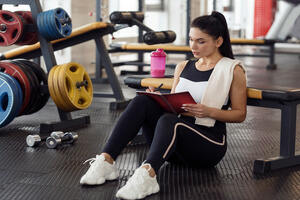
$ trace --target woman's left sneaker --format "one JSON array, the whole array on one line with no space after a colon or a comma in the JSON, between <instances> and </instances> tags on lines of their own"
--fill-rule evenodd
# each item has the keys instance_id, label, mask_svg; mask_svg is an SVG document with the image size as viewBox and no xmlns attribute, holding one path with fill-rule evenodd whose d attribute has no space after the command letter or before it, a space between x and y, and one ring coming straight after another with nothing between
<instances>
[{"instance_id":1,"label":"woman's left sneaker","mask_svg":"<svg viewBox=\"0 0 300 200\"><path fill-rule=\"evenodd\" d=\"M153 177L150 176L148 171L146 168L142 167L143 165L141 167L137 168L132 176L122 188L120 188L116 194L116 197L119 198L130 200L137 199L142 199L147 196L155 193L159 192L160 189L156 178L156 175ZM148 165L150 164L146 164L144 165Z\"/></svg>"},{"instance_id":2,"label":"woman's left sneaker","mask_svg":"<svg viewBox=\"0 0 300 200\"><path fill-rule=\"evenodd\" d=\"M88 162L90 163L90 167L86 173L81 177L80 184L94 185L98 185L102 184L107 180L114 180L118 178L119 174L119 173L115 165L115 163L111 164L106 161L104 156L102 155L96 155L96 158L92 158L85 161L85 163Z\"/></svg>"}]
</instances>

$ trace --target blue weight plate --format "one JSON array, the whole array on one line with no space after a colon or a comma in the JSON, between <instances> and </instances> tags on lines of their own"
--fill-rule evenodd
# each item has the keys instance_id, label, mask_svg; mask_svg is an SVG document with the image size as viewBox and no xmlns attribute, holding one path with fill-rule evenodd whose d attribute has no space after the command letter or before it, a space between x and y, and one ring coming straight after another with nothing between
<instances>
[{"instance_id":1,"label":"blue weight plate","mask_svg":"<svg viewBox=\"0 0 300 200\"><path fill-rule=\"evenodd\" d=\"M16 117L20 112L22 107L23 101L23 91L21 86L18 80L10 75L5 73L3 74L1 74L9 80L13 82L12 83L16 86L17 90L16 96L16 100L15 104L17 105L16 112Z\"/></svg>"},{"instance_id":2,"label":"blue weight plate","mask_svg":"<svg viewBox=\"0 0 300 200\"><path fill-rule=\"evenodd\" d=\"M18 89L18 82L12 77L4 73L0 72L0 127L2 127L6 125L12 121L18 113L21 107L22 103L22 99L20 99L22 96L20 84Z\"/></svg>"},{"instance_id":3,"label":"blue weight plate","mask_svg":"<svg viewBox=\"0 0 300 200\"><path fill-rule=\"evenodd\" d=\"M39 33L45 37L43 31L44 31L43 28L43 22L42 24L43 20L43 17L42 19L41 14L40 12L37 16L37 23L36 21L37 25L37 26Z\"/></svg>"},{"instance_id":4,"label":"blue weight plate","mask_svg":"<svg viewBox=\"0 0 300 200\"><path fill-rule=\"evenodd\" d=\"M47 24L46 22L46 26L49 36L52 40L60 38L64 37L60 35L59 31L58 26L60 26L60 24L56 17L55 16L55 10L50 10L49 12L45 13L45 17Z\"/></svg>"},{"instance_id":5,"label":"blue weight plate","mask_svg":"<svg viewBox=\"0 0 300 200\"><path fill-rule=\"evenodd\" d=\"M13 78L15 77L9 77L12 78L13 81L17 88L17 92L18 96L17 97L18 101L15 103L18 105L16 109L16 114L15 118L16 117L20 114L23 103L23 91L20 84L17 79Z\"/></svg>"},{"instance_id":6,"label":"blue weight plate","mask_svg":"<svg viewBox=\"0 0 300 200\"><path fill-rule=\"evenodd\" d=\"M55 10L54 8L55 16L59 18L64 18L65 16L66 11L64 9L60 8L56 8Z\"/></svg>"},{"instance_id":7,"label":"blue weight plate","mask_svg":"<svg viewBox=\"0 0 300 200\"><path fill-rule=\"evenodd\" d=\"M54 12L52 10L45 12L43 16L44 20L44 24L45 32L49 40L54 40L52 39L57 38L55 31L54 33L52 26L53 28L53 23L52 21L54 20L51 20L51 16L53 16L53 14L50 14Z\"/></svg>"},{"instance_id":8,"label":"blue weight plate","mask_svg":"<svg viewBox=\"0 0 300 200\"><path fill-rule=\"evenodd\" d=\"M52 22L55 22L56 27L56 31L57 29L59 33L59 30L61 30L62 25L60 21L61 19L62 21L64 17L63 13L64 13L62 9L58 8L54 11L53 15L54 13L54 17L55 21Z\"/></svg>"},{"instance_id":9,"label":"blue weight plate","mask_svg":"<svg viewBox=\"0 0 300 200\"><path fill-rule=\"evenodd\" d=\"M49 24L48 25L51 35L54 39L62 38L64 36L60 34L61 25L59 21L59 18L56 17L56 13L55 10L52 10L52 12L49 12L48 15L48 20Z\"/></svg>"},{"instance_id":10,"label":"blue weight plate","mask_svg":"<svg viewBox=\"0 0 300 200\"><path fill-rule=\"evenodd\" d=\"M37 19L37 24L39 32L48 40L53 40L65 37L70 35L72 31L72 26L71 19L65 10L61 8L57 8L55 9L46 11L38 14Z\"/></svg>"},{"instance_id":11,"label":"blue weight plate","mask_svg":"<svg viewBox=\"0 0 300 200\"><path fill-rule=\"evenodd\" d=\"M72 31L72 28L69 26L67 25L63 27L62 30L62 34L66 36L70 35Z\"/></svg>"},{"instance_id":12,"label":"blue weight plate","mask_svg":"<svg viewBox=\"0 0 300 200\"><path fill-rule=\"evenodd\" d=\"M47 16L48 11L44 11L46 12L39 13L37 17L37 23L38 29L41 35L48 40L50 40L50 35L47 33L49 32L48 29L47 18L44 16Z\"/></svg>"},{"instance_id":13,"label":"blue weight plate","mask_svg":"<svg viewBox=\"0 0 300 200\"><path fill-rule=\"evenodd\" d=\"M72 24L71 19L67 12L64 10L63 9L63 13L62 16L63 14L64 25L62 27L62 34L65 36L63 37L69 36L72 32Z\"/></svg>"}]
</instances>

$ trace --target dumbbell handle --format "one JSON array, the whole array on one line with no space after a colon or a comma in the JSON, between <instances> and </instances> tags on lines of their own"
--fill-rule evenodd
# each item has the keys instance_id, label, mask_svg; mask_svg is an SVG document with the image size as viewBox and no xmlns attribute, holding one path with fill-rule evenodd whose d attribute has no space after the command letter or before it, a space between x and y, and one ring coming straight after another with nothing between
<instances>
[{"instance_id":1,"label":"dumbbell handle","mask_svg":"<svg viewBox=\"0 0 300 200\"><path fill-rule=\"evenodd\" d=\"M78 135L75 133L76 134L69 133L68 134L64 134L64 136L60 138L50 137L49 136L46 140L46 143L47 147L53 149L57 147L57 145L61 144L62 142L67 141L70 143L72 143L77 139Z\"/></svg>"},{"instance_id":2,"label":"dumbbell handle","mask_svg":"<svg viewBox=\"0 0 300 200\"><path fill-rule=\"evenodd\" d=\"M32 147L36 146L43 141L47 140L46 139L46 137L43 137L43 138L39 135L28 135L26 138L26 142L27 146Z\"/></svg>"}]
</instances>

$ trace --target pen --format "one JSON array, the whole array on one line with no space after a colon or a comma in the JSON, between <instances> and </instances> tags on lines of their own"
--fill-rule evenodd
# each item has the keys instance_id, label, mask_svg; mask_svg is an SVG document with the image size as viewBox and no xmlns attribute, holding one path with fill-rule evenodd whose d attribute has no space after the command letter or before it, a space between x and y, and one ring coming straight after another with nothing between
<instances>
[{"instance_id":1,"label":"pen","mask_svg":"<svg viewBox=\"0 0 300 200\"><path fill-rule=\"evenodd\" d=\"M158 91L163 85L163 83L162 83L157 87L158 88L153 91Z\"/></svg>"}]
</instances>

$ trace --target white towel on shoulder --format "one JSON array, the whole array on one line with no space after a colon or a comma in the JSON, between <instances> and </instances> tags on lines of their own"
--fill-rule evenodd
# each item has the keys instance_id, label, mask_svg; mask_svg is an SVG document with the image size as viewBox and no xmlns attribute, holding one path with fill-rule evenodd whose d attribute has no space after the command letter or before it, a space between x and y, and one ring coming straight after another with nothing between
<instances>
[{"instance_id":1,"label":"white towel on shoulder","mask_svg":"<svg viewBox=\"0 0 300 200\"><path fill-rule=\"evenodd\" d=\"M245 68L243 65L241 61L228 58L229 57L223 57L223 58L219 60L214 69L208 81L208 83L201 100L201 104L205 105L206 106L221 109L225 102L227 97L228 97L231 85L233 78L233 74L235 66L238 65L242 67L246 74L246 72ZM197 118L196 116L196 119L195 124L202 125L209 127L213 127L215 123L216 120L211 118L205 117L207 118Z\"/></svg>"}]
</instances>

